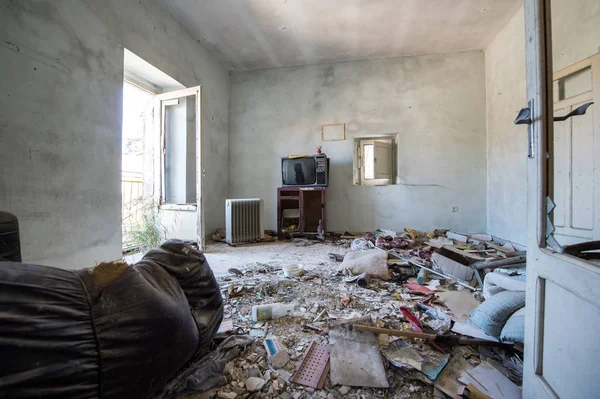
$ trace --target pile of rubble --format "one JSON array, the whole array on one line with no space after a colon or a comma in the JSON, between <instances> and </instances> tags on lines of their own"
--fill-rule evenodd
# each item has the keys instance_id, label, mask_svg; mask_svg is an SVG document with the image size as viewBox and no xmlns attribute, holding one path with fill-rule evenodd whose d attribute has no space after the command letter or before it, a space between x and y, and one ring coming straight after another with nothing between
<instances>
[{"instance_id":1,"label":"pile of rubble","mask_svg":"<svg viewBox=\"0 0 600 399\"><path fill-rule=\"evenodd\" d=\"M345 257L334 254L317 269L305 270L298 268L284 270L285 264L249 264L230 269L230 275L218 279L225 301L225 317L219 336L247 334L255 338L254 343L224 368L226 383L218 388L217 398L397 398L455 397L471 392L499 398L496 388L485 387L490 378L505 397L520 391L522 369L521 352L484 333L480 327L469 323L469 314L479 307L484 298L482 290L486 273L494 269L486 266L505 259L504 266L522 266L522 254L511 247L492 242L491 237L466 237L462 242L445 230L424 235L409 229L400 236L393 232L380 231L355 238L329 235L323 245L339 245L353 248ZM386 279L369 278L368 272L354 270L350 274L345 264L353 253L364 252L368 257L381 251L374 248L386 250L385 265L389 274ZM491 341L493 345L460 345L458 339L468 336ZM465 272L456 265L470 269L472 278L463 280L455 276ZM405 335L432 334L436 339L414 339Z\"/></svg>"}]
</instances>

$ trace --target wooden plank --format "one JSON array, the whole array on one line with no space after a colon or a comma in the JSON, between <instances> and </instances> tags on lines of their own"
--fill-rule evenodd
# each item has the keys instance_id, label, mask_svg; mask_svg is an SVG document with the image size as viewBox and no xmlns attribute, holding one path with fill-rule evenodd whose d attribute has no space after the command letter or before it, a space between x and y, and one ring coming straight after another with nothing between
<instances>
[{"instance_id":1,"label":"wooden plank","mask_svg":"<svg viewBox=\"0 0 600 399\"><path fill-rule=\"evenodd\" d=\"M574 106L575 105L581 105L581 103L585 103L593 100L594 96L593 91L589 90L576 95L572 97L567 98L554 103L554 110L558 110ZM562 114L557 115L562 116L567 113L572 111L568 109ZM588 112L592 110L590 109Z\"/></svg>"},{"instance_id":2,"label":"wooden plank","mask_svg":"<svg viewBox=\"0 0 600 399\"><path fill-rule=\"evenodd\" d=\"M553 81L559 80L563 78L573 74L592 65L592 57L587 58L569 66L553 74Z\"/></svg>"},{"instance_id":3,"label":"wooden plank","mask_svg":"<svg viewBox=\"0 0 600 399\"><path fill-rule=\"evenodd\" d=\"M486 259L486 258L479 256L475 254L464 251L454 247L453 246L445 245L443 248L455 253L456 253L467 258L480 261Z\"/></svg>"}]
</instances>

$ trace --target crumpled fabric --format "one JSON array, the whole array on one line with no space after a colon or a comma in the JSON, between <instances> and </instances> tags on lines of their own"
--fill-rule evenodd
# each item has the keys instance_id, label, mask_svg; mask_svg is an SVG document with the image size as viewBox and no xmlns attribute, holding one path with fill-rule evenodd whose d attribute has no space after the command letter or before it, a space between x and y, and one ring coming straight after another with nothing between
<instances>
[{"instance_id":1,"label":"crumpled fabric","mask_svg":"<svg viewBox=\"0 0 600 399\"><path fill-rule=\"evenodd\" d=\"M486 300L503 291L509 291L524 292L526 289L526 275L524 274L512 276L495 271L487 274L484 279L483 295Z\"/></svg>"},{"instance_id":2,"label":"crumpled fabric","mask_svg":"<svg viewBox=\"0 0 600 399\"><path fill-rule=\"evenodd\" d=\"M153 399L169 399L174 398L183 393L191 391L200 392L204 392L214 387L222 385L227 382L223 373L226 364L236 357L243 350L254 342L255 338L245 335L233 335L224 340L216 349L200 359L191 363L176 377L171 382L165 386L163 390L153 397Z\"/></svg>"},{"instance_id":3,"label":"crumpled fabric","mask_svg":"<svg viewBox=\"0 0 600 399\"><path fill-rule=\"evenodd\" d=\"M354 240L353 240L351 244L351 250L356 251L363 251L375 248L374 244L367 240L363 238L358 238Z\"/></svg>"},{"instance_id":4,"label":"crumpled fabric","mask_svg":"<svg viewBox=\"0 0 600 399\"><path fill-rule=\"evenodd\" d=\"M392 236L385 234L376 234L368 232L361 238L368 241L378 248L386 250L397 249L401 249L406 250L411 249L416 246L421 246L419 244L409 238L404 236L398 237Z\"/></svg>"},{"instance_id":5,"label":"crumpled fabric","mask_svg":"<svg viewBox=\"0 0 600 399\"><path fill-rule=\"evenodd\" d=\"M369 274L371 277L386 280L390 278L387 262L388 253L379 249L374 249L366 252L355 251L351 251L346 254L342 263L338 266L338 270L349 273L352 275L359 275L365 273Z\"/></svg>"}]
</instances>

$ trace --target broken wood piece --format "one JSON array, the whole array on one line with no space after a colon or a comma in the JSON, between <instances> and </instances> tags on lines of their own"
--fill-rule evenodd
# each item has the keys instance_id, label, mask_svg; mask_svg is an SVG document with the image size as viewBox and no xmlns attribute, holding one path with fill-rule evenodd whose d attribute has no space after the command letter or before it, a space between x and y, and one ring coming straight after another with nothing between
<instances>
[{"instance_id":1,"label":"broken wood piece","mask_svg":"<svg viewBox=\"0 0 600 399\"><path fill-rule=\"evenodd\" d=\"M327 308L323 309L313 320L313 323L317 322L327 311Z\"/></svg>"},{"instance_id":2,"label":"broken wood piece","mask_svg":"<svg viewBox=\"0 0 600 399\"><path fill-rule=\"evenodd\" d=\"M473 260L476 261L480 261L486 259L486 258L476 255L477 254L468 253L465 251L457 248L453 246L446 245L442 248L444 249L453 252L457 254Z\"/></svg>"},{"instance_id":3,"label":"broken wood piece","mask_svg":"<svg viewBox=\"0 0 600 399\"><path fill-rule=\"evenodd\" d=\"M357 329L363 331L371 332L377 334L387 334L393 336L397 336L415 339L422 339L431 340L437 343L443 343L451 346L458 345L469 345L490 346L505 347L510 348L513 344L507 344L489 340L464 338L458 336L446 335L438 335L426 333L397 330L373 327L355 324L348 326L352 329Z\"/></svg>"},{"instance_id":4,"label":"broken wood piece","mask_svg":"<svg viewBox=\"0 0 600 399\"><path fill-rule=\"evenodd\" d=\"M303 324L302 327L303 327L310 330L321 333L323 330L320 328L316 326L309 324Z\"/></svg>"},{"instance_id":5,"label":"broken wood piece","mask_svg":"<svg viewBox=\"0 0 600 399\"><path fill-rule=\"evenodd\" d=\"M467 397L469 399L492 399L492 398L486 395L475 387L473 384L469 384L465 389L463 395Z\"/></svg>"},{"instance_id":6,"label":"broken wood piece","mask_svg":"<svg viewBox=\"0 0 600 399\"><path fill-rule=\"evenodd\" d=\"M400 307L400 310L405 319L410 322L414 330L422 334L424 331L422 328L420 321L411 311L404 307ZM434 348L443 353L449 352L443 347L430 340L430 343Z\"/></svg>"}]
</instances>

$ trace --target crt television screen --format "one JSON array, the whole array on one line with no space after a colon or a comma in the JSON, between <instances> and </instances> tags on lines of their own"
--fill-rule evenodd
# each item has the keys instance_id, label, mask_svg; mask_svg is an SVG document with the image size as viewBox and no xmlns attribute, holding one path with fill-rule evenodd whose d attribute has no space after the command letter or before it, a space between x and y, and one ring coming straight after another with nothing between
<instances>
[{"instance_id":1,"label":"crt television screen","mask_svg":"<svg viewBox=\"0 0 600 399\"><path fill-rule=\"evenodd\" d=\"M312 185L316 183L316 163L314 158L299 158L295 159L283 159L283 185Z\"/></svg>"}]
</instances>

